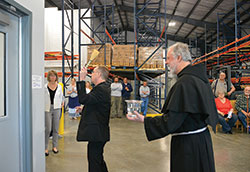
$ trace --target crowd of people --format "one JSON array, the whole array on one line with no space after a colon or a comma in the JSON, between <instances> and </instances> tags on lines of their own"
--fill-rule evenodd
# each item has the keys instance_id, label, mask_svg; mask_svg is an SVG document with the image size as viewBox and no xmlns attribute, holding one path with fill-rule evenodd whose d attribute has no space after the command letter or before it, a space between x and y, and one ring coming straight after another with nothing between
<instances>
[{"instance_id":1,"label":"crowd of people","mask_svg":"<svg viewBox=\"0 0 250 172\"><path fill-rule=\"evenodd\" d=\"M221 71L219 74L219 78L213 81L211 85L212 90L215 97L215 101L218 113L218 116L219 122L222 126L223 133L232 134L232 128L234 127L237 120L240 120L244 128L247 132L249 132L249 128L246 119L250 117L249 103L250 103L249 99L250 91L250 86L246 86L244 89L244 93L237 96L235 104L235 110L237 111L237 115L233 113L234 110L229 99L232 94L235 90L235 88L231 81L227 82L225 72Z\"/></svg>"},{"instance_id":2,"label":"crowd of people","mask_svg":"<svg viewBox=\"0 0 250 172\"><path fill-rule=\"evenodd\" d=\"M145 80L138 90L142 102L141 109L141 113L135 112L133 117L128 113L126 100L130 100L133 89L127 78L124 78L122 84L117 76L111 85L106 82L110 73L106 67L99 66L94 69L91 75L91 82L86 81L87 69L83 68L80 73L80 80L77 82L72 78L70 87L66 90L69 97L69 115L71 119L75 119L79 116L81 117L76 137L77 141L83 141L88 142L88 164L89 172L107 172L108 170L103 154L105 145L110 139L110 131L109 124L110 118L121 118L125 116L130 120L144 123L144 127L146 136L149 141L162 138L170 134L172 135L171 146L171 172L187 170L197 172L201 170L209 172L214 172L215 170L213 150L211 137L207 125L211 126L214 132L217 124L221 124L224 133L232 134L232 129L239 118L244 128L248 127L246 118L250 118L250 86L245 86L243 94L238 96L236 100L235 107L237 114L233 114L234 110L228 97L236 90L231 82L227 82L225 73L221 72L218 79L214 80L212 84L209 83L204 66L200 65L191 66L191 56L187 45L182 43L177 43L168 48L166 63L172 74L177 75L177 80L170 91L162 109L162 116L152 117L146 117L149 102L150 88ZM45 155L49 156L48 146L50 134L52 130L52 150L55 154L59 152L57 148L59 122L61 113L61 109L64 105L64 100L62 88L58 82L58 77L56 71L49 71L47 78L48 82L45 86ZM90 83L94 84L93 89ZM180 160L183 165L179 165ZM121 112L121 104L123 110Z\"/></svg>"},{"instance_id":3,"label":"crowd of people","mask_svg":"<svg viewBox=\"0 0 250 172\"><path fill-rule=\"evenodd\" d=\"M128 79L126 78L123 79L123 83L120 83L118 77L116 77L115 76L114 81L111 85L111 115L110 113L111 118L121 118L126 116L127 112L127 105L126 100L130 100L131 98L131 93L133 90L132 84L128 83ZM146 116L148 107L150 91L150 89L147 85L147 81L143 81L143 84L140 86L139 91L140 98L142 102L141 107L141 112L142 112L144 116ZM123 113L121 113L121 109L120 105L122 104Z\"/></svg>"}]
</instances>

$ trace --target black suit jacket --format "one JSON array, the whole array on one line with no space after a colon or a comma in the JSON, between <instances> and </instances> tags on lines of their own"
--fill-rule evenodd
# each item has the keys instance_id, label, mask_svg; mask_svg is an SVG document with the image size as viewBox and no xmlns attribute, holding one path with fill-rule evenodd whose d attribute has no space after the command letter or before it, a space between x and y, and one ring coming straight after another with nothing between
<instances>
[{"instance_id":1,"label":"black suit jacket","mask_svg":"<svg viewBox=\"0 0 250 172\"><path fill-rule=\"evenodd\" d=\"M86 141L105 142L110 140L110 134L109 121L110 117L111 99L111 93L110 84L109 84L105 82L99 84L93 88L89 94L86 94L85 81L79 81L81 82L77 82L77 88L79 100L79 103L84 105L83 112L82 110L80 123L79 125L77 135L77 141Z\"/></svg>"}]
</instances>

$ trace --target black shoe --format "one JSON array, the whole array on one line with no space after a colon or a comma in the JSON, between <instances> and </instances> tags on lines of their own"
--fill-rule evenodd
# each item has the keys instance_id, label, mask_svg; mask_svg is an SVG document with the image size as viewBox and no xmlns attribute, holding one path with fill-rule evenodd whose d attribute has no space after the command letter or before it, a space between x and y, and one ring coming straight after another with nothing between
<instances>
[{"instance_id":1,"label":"black shoe","mask_svg":"<svg viewBox=\"0 0 250 172\"><path fill-rule=\"evenodd\" d=\"M225 132L228 134L233 134L231 130L229 131Z\"/></svg>"},{"instance_id":2,"label":"black shoe","mask_svg":"<svg viewBox=\"0 0 250 172\"><path fill-rule=\"evenodd\" d=\"M45 156L50 156L48 155L50 154L45 152Z\"/></svg>"},{"instance_id":3,"label":"black shoe","mask_svg":"<svg viewBox=\"0 0 250 172\"><path fill-rule=\"evenodd\" d=\"M52 148L53 153L57 154L59 151L58 150L56 151L53 149Z\"/></svg>"}]
</instances>

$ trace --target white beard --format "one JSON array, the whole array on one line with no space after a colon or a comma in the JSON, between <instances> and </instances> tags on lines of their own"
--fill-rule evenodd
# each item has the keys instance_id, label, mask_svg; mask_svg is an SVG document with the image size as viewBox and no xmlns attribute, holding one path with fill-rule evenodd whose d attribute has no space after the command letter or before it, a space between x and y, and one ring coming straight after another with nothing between
<instances>
[{"instance_id":1,"label":"white beard","mask_svg":"<svg viewBox=\"0 0 250 172\"><path fill-rule=\"evenodd\" d=\"M172 69L168 64L168 69L170 70L168 74L168 77L171 78L177 78L176 70L177 66L174 66Z\"/></svg>"}]
</instances>

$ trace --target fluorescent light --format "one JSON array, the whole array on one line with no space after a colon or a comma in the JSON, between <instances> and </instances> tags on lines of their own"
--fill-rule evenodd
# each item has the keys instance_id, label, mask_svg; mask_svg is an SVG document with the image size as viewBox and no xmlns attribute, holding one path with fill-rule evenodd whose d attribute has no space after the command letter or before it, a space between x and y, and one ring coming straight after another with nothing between
<instances>
[{"instance_id":1,"label":"fluorescent light","mask_svg":"<svg viewBox=\"0 0 250 172\"><path fill-rule=\"evenodd\" d=\"M175 22L171 22L167 25L170 26L175 26L176 23Z\"/></svg>"}]
</instances>

